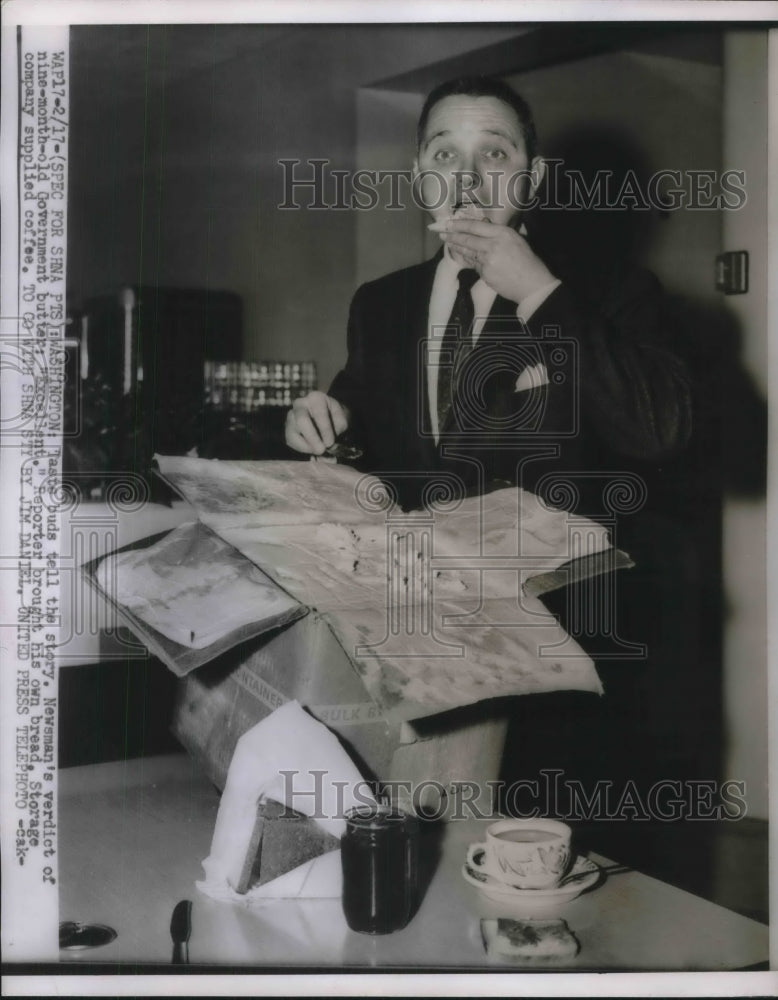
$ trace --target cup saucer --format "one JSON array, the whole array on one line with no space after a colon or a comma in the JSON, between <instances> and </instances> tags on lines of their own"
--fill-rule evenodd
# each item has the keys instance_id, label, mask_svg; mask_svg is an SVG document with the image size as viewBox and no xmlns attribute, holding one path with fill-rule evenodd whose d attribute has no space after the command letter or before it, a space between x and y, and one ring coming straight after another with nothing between
<instances>
[{"instance_id":1,"label":"cup saucer","mask_svg":"<svg viewBox=\"0 0 778 1000\"><path fill-rule=\"evenodd\" d=\"M597 883L601 875L601 869L592 861L581 855L577 857L572 867L560 885L541 889L521 889L507 884L490 874L483 866L484 851L474 853L473 864L465 863L462 868L463 878L490 899L495 901L524 909L540 905L545 907L566 904Z\"/></svg>"}]
</instances>

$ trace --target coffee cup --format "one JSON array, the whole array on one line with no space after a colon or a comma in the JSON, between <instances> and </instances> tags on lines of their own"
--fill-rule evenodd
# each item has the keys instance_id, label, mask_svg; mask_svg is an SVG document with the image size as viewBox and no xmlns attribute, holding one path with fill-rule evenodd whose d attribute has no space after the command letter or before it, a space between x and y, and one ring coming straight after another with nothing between
<instances>
[{"instance_id":1,"label":"coffee cup","mask_svg":"<svg viewBox=\"0 0 778 1000\"><path fill-rule=\"evenodd\" d=\"M532 889L553 888L559 884L569 869L571 858L571 830L566 824L551 819L503 819L487 827L485 842L471 844L466 858L470 867L518 889ZM475 861L480 852L483 857Z\"/></svg>"}]
</instances>

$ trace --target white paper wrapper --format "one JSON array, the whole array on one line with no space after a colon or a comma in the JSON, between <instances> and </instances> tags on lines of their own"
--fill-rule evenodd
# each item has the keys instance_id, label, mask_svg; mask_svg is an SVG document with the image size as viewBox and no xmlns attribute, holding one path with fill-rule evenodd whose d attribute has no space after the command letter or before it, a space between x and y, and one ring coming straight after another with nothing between
<instances>
[{"instance_id":1,"label":"white paper wrapper","mask_svg":"<svg viewBox=\"0 0 778 1000\"><path fill-rule=\"evenodd\" d=\"M340 896L342 887L339 851L333 851L320 856L245 894L239 894L231 887L237 884L250 842L259 801L273 799L314 818L316 823L338 839L345 830L343 815L350 807L372 800L361 775L332 733L303 710L298 701L290 701L249 730L238 741L229 770L218 813L209 856L202 862L206 878L197 884L198 889L213 898L247 904L288 898L332 898ZM297 771L300 779L292 783L295 793L313 789L312 770L323 771L320 796L296 794L291 801L287 795L288 782L281 771Z\"/></svg>"},{"instance_id":2,"label":"white paper wrapper","mask_svg":"<svg viewBox=\"0 0 778 1000\"><path fill-rule=\"evenodd\" d=\"M281 615L294 606L294 602L258 569L216 535L195 522L180 525L151 547L112 554L104 558L95 571L95 579L105 593L168 639L190 649L204 649L238 629Z\"/></svg>"},{"instance_id":3,"label":"white paper wrapper","mask_svg":"<svg viewBox=\"0 0 778 1000\"><path fill-rule=\"evenodd\" d=\"M537 496L514 487L436 505L427 511L406 513L385 504L386 492L380 481L344 466L296 462L218 462L157 456L163 475L194 504L202 521L276 581L288 594L326 618L372 698L388 716L407 721L487 699L562 690L603 692L593 662L524 585L536 577L546 581L567 571L613 550L605 527L586 518L546 506Z\"/></svg>"}]
</instances>

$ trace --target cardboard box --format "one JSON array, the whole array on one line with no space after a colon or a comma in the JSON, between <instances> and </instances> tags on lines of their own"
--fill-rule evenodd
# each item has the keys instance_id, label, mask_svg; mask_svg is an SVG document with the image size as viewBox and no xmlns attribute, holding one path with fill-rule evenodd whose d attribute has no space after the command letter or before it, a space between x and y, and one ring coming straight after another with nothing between
<instances>
[{"instance_id":1,"label":"cardboard box","mask_svg":"<svg viewBox=\"0 0 778 1000\"><path fill-rule=\"evenodd\" d=\"M505 700L481 703L409 723L388 721L377 704L369 697L353 665L325 621L313 611L300 620L234 649L182 679L171 730L219 787L223 787L236 742L245 731L288 700L296 699L337 736L366 779L408 783L411 791L398 796L404 800L415 792L418 800L434 807L441 794L430 782L447 786L452 782L484 782L498 778L507 724ZM307 777L305 787L312 787L313 779Z\"/></svg>"},{"instance_id":2,"label":"cardboard box","mask_svg":"<svg viewBox=\"0 0 778 1000\"><path fill-rule=\"evenodd\" d=\"M402 782L397 801L439 809L445 800L444 790L452 783L476 783L479 787L498 777L507 726L507 700L497 699L448 711L409 723L388 718L370 695L340 642L322 617L298 605L275 619L233 633L205 649L194 651L167 639L100 589L94 577L99 559L84 566L85 577L115 609L133 635L181 679L171 727L173 733L218 787L223 789L235 746L241 735L287 701L295 699L335 734L367 780ZM465 793L490 808L489 788L480 797ZM135 549L153 543L162 535L125 547ZM456 794L450 794L446 809L455 806ZM312 787L313 777L304 777L304 787Z\"/></svg>"},{"instance_id":3,"label":"cardboard box","mask_svg":"<svg viewBox=\"0 0 778 1000\"><path fill-rule=\"evenodd\" d=\"M428 654L412 643L402 647L402 655L422 664L417 673L396 671L389 655L378 671L369 669L380 660L349 656L346 650L369 634L370 619L355 606L353 620L346 608L320 615L302 604L259 568L263 560L250 558L205 523L176 528L176 542L159 544L146 559L114 560L109 566L140 564L143 570L129 594L142 598L134 614L102 592L137 638L182 679L171 730L221 789L240 735L293 698L336 734L366 779L402 783L413 804L437 804L451 783L469 786L462 792L469 797L484 789L478 803L489 799L488 782L498 779L512 695L565 689L595 690L599 682L589 659L550 617L508 599L480 601L479 619L468 636L472 649L485 655L468 663L456 698L449 698L459 665L425 675L424 661ZM224 617L230 569L240 574L248 568L260 577L258 592L272 590L272 600L257 598L256 608L265 607L264 619L254 622L255 596L244 594L245 624L202 649L191 649L156 632L149 620L176 637ZM631 561L617 550L608 549L543 572L542 563L525 583L524 592L539 594L582 577L609 572ZM570 650L548 656L537 676L521 674L522 651L531 658L530 642L509 641L537 626L532 641L553 651L568 639ZM273 541L266 559L295 547L293 534L284 542L286 526ZM467 605L443 602L442 607L460 618ZM417 689L402 701L404 677ZM98 590L94 562L84 569ZM106 569L105 587L117 588ZM152 601L165 613L148 613ZM203 596L202 580L214 581ZM195 604L187 603L189 593L198 595ZM402 632L401 640L418 638ZM410 555L413 573L418 559ZM448 639L465 638L450 632Z\"/></svg>"}]
</instances>

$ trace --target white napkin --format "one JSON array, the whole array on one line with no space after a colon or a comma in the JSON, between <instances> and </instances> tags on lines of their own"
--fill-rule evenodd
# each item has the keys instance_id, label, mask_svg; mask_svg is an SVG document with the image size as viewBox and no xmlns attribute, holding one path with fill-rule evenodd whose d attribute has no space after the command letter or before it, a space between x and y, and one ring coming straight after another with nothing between
<instances>
[{"instance_id":1,"label":"white napkin","mask_svg":"<svg viewBox=\"0 0 778 1000\"><path fill-rule=\"evenodd\" d=\"M238 894L232 887L238 880L252 835L258 803L269 797L307 815L324 814L325 819L315 818L316 823L337 838L345 831L344 812L352 806L373 800L366 783L334 735L293 700L286 703L245 733L238 741L230 766L219 808L209 856L203 862L205 880L197 883L198 889L213 898L245 903L294 898L332 898L341 896L342 882L339 852L335 850L314 859L245 894ZM314 790L315 779L310 771L323 771L320 798L299 793ZM288 781L281 771L297 771L291 784L293 796L287 796Z\"/></svg>"}]
</instances>

